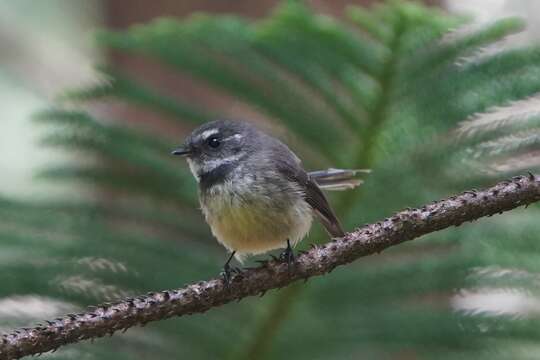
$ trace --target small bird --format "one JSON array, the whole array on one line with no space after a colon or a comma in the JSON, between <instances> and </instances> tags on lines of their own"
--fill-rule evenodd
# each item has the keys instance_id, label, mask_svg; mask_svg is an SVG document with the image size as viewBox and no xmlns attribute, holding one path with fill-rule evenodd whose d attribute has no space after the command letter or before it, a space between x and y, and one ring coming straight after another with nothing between
<instances>
[{"instance_id":1,"label":"small bird","mask_svg":"<svg viewBox=\"0 0 540 360\"><path fill-rule=\"evenodd\" d=\"M294 260L293 247L310 231L313 216L317 217L331 237L344 237L344 231L321 189L340 190L354 188L362 182L354 177L360 170L331 169L307 173L303 168L300 159L283 143L246 122L219 120L203 124L192 132L181 146L174 150L171 154L186 157L190 169L198 183L200 206L213 234L231 253L224 266L223 277L228 284L231 273L230 261L234 255L240 263L245 256L264 253L279 248L286 248L281 257L290 265Z\"/></svg>"}]
</instances>

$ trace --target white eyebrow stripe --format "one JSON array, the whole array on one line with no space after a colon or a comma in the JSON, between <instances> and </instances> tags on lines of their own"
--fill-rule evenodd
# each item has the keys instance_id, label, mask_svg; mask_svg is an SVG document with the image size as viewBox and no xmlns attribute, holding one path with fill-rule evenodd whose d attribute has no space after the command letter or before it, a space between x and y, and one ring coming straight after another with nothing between
<instances>
[{"instance_id":1,"label":"white eyebrow stripe","mask_svg":"<svg viewBox=\"0 0 540 360\"><path fill-rule=\"evenodd\" d=\"M219 131L219 129L214 128L212 129L206 130L200 134L200 138L204 140L208 139L209 137L218 133Z\"/></svg>"},{"instance_id":2,"label":"white eyebrow stripe","mask_svg":"<svg viewBox=\"0 0 540 360\"><path fill-rule=\"evenodd\" d=\"M233 139L233 138L238 140L244 137L242 136L244 135L239 134L235 134L233 135L225 138L221 140L224 140L222 141Z\"/></svg>"}]
</instances>

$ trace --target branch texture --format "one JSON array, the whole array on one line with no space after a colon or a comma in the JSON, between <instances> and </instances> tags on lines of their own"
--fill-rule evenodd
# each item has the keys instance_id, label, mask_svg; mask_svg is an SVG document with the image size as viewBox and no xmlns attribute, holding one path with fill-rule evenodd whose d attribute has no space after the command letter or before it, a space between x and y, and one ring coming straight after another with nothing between
<instances>
[{"instance_id":1,"label":"branch texture","mask_svg":"<svg viewBox=\"0 0 540 360\"><path fill-rule=\"evenodd\" d=\"M407 209L377 223L367 225L321 246L316 246L297 257L295 266L289 271L286 264L276 260L268 261L260 267L248 270L235 276L228 287L218 278L192 284L180 289L162 291L99 306L79 314L71 314L36 327L19 329L0 338L0 359L13 359L54 350L63 345L112 334L116 331L171 317L205 312L210 309L245 297L262 294L269 290L286 286L296 281L328 273L338 266L352 262L360 257L378 253L387 248L429 233L520 207L540 200L540 178L531 174L513 178L481 191L470 191L415 209Z\"/></svg>"}]
</instances>

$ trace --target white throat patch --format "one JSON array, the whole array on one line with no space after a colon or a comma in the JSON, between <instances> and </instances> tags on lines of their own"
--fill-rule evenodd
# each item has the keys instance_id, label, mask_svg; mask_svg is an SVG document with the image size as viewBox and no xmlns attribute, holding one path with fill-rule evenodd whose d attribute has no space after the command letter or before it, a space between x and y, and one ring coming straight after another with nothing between
<instances>
[{"instance_id":1,"label":"white throat patch","mask_svg":"<svg viewBox=\"0 0 540 360\"><path fill-rule=\"evenodd\" d=\"M197 181L198 182L200 181L199 172L200 167L191 159L189 158L187 158L188 165L190 169L190 170Z\"/></svg>"}]
</instances>

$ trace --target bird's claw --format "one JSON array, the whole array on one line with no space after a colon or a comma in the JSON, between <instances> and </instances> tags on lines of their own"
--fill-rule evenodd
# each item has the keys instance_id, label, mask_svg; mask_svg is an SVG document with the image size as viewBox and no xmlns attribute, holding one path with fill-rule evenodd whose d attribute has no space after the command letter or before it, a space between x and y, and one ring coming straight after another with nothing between
<instances>
[{"instance_id":1,"label":"bird's claw","mask_svg":"<svg viewBox=\"0 0 540 360\"><path fill-rule=\"evenodd\" d=\"M295 261L295 256L289 240L287 240L287 248L280 255L280 260L287 263L288 271L290 274L291 270L291 265L294 265Z\"/></svg>"},{"instance_id":2,"label":"bird's claw","mask_svg":"<svg viewBox=\"0 0 540 360\"><path fill-rule=\"evenodd\" d=\"M240 275L244 273L244 269L243 269L239 267L234 267L230 270L236 274Z\"/></svg>"},{"instance_id":3,"label":"bird's claw","mask_svg":"<svg viewBox=\"0 0 540 360\"><path fill-rule=\"evenodd\" d=\"M220 274L223 279L225 286L228 288L230 284L232 277L232 272L239 274L243 271L237 267L233 268L229 265L231 261L236 252L237 251L233 251L226 262L223 267L223 271Z\"/></svg>"},{"instance_id":4,"label":"bird's claw","mask_svg":"<svg viewBox=\"0 0 540 360\"><path fill-rule=\"evenodd\" d=\"M232 270L231 268L227 263L223 268L222 272L220 274L226 287L229 287L231 281L232 275Z\"/></svg>"}]
</instances>

